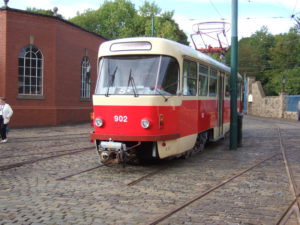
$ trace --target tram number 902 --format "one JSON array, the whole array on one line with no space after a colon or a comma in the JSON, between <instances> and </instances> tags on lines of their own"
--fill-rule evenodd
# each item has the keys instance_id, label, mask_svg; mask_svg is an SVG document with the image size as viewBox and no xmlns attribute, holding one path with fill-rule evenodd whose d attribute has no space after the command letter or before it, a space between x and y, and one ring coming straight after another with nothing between
<instances>
[{"instance_id":1,"label":"tram number 902","mask_svg":"<svg viewBox=\"0 0 300 225\"><path fill-rule=\"evenodd\" d=\"M126 123L128 122L128 117L124 115L116 115L115 114L114 119L115 122Z\"/></svg>"}]
</instances>

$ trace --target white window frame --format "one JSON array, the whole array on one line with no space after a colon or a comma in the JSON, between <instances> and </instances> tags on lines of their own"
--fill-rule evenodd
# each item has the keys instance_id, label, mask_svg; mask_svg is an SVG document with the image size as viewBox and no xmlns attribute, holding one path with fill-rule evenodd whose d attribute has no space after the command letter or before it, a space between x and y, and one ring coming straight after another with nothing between
<instances>
[{"instance_id":1,"label":"white window frame","mask_svg":"<svg viewBox=\"0 0 300 225\"><path fill-rule=\"evenodd\" d=\"M81 65L81 86L80 93L81 99L90 99L91 95L90 93L91 87L91 78L90 74L91 66L89 60L90 59L86 56L84 57L83 57Z\"/></svg>"},{"instance_id":2,"label":"white window frame","mask_svg":"<svg viewBox=\"0 0 300 225\"><path fill-rule=\"evenodd\" d=\"M18 65L19 73L18 77L19 83L19 89L18 91L19 95L34 96L42 96L43 94L43 58L44 58L42 53L40 49L33 45L28 45L21 49L21 50L19 54L19 61Z\"/></svg>"}]
</instances>

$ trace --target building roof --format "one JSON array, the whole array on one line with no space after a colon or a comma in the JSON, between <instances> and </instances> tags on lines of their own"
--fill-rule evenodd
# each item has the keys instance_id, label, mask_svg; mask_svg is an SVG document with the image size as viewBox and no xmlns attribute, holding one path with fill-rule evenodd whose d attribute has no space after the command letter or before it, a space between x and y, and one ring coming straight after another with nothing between
<instances>
[{"instance_id":1,"label":"building roof","mask_svg":"<svg viewBox=\"0 0 300 225\"><path fill-rule=\"evenodd\" d=\"M61 18L57 16L55 16L43 14L18 9L16 9L8 7L2 7L1 9L0 7L0 12L3 11L8 11L20 13L24 14L28 14L36 16L45 17L52 19L57 20L72 26L77 28L94 35L99 37L105 40L109 40L108 38L104 37L103 36L96 33L88 30L82 27L71 22Z\"/></svg>"}]
</instances>

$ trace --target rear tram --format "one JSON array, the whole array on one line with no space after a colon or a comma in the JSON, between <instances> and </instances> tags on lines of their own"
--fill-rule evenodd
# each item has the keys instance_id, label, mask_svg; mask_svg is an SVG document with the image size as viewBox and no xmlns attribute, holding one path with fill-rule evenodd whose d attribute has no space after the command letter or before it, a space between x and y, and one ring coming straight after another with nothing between
<instances>
[{"instance_id":1,"label":"rear tram","mask_svg":"<svg viewBox=\"0 0 300 225\"><path fill-rule=\"evenodd\" d=\"M186 157L197 151L201 151L208 140L217 140L225 135L229 128L230 124L229 67L187 46L168 40L160 38L125 38L105 42L99 47L98 62L98 75L95 92L93 96L93 123L94 129L90 137L95 141L96 149L102 163L118 163L148 159L162 159L170 157ZM241 106L241 90L238 96L239 106ZM239 77L239 85L241 82L241 77Z\"/></svg>"}]
</instances>

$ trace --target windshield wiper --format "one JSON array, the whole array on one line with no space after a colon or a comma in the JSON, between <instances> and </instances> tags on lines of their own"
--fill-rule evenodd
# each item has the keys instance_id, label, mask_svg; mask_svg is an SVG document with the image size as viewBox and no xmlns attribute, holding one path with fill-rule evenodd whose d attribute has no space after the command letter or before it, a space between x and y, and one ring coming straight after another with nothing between
<instances>
[{"instance_id":1,"label":"windshield wiper","mask_svg":"<svg viewBox=\"0 0 300 225\"><path fill-rule=\"evenodd\" d=\"M117 65L113 73L114 74L109 74L109 77L111 77L110 83L107 89L107 91L105 95L107 98L109 95L109 91L111 86L114 84L116 71L117 71L118 68Z\"/></svg>"},{"instance_id":2,"label":"windshield wiper","mask_svg":"<svg viewBox=\"0 0 300 225\"><path fill-rule=\"evenodd\" d=\"M155 91L164 98L165 102L167 102L170 97L168 98L163 94L161 93L160 89L155 88Z\"/></svg>"},{"instance_id":3,"label":"windshield wiper","mask_svg":"<svg viewBox=\"0 0 300 225\"><path fill-rule=\"evenodd\" d=\"M167 102L169 98L173 97L175 95L172 95L168 97L167 97L161 92L163 91L157 88L155 88L155 91L165 99L165 102ZM177 80L176 82L174 82L165 87L164 86L164 90L166 90L168 88L178 84Z\"/></svg>"},{"instance_id":4,"label":"windshield wiper","mask_svg":"<svg viewBox=\"0 0 300 225\"><path fill-rule=\"evenodd\" d=\"M130 68L130 74L129 75L127 88L128 88L130 83L133 89L134 95L136 97L138 97L138 96L135 83L134 79L132 75L132 71Z\"/></svg>"}]
</instances>

